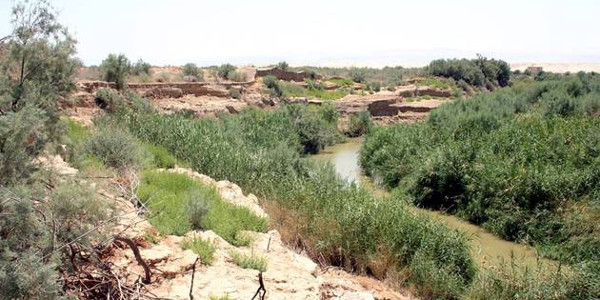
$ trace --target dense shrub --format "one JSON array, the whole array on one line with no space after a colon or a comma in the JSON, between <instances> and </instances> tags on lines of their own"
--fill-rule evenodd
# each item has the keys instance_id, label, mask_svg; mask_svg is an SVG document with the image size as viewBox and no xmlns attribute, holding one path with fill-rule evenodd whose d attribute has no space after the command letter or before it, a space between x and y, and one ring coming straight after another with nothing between
<instances>
[{"instance_id":1,"label":"dense shrub","mask_svg":"<svg viewBox=\"0 0 600 300\"><path fill-rule=\"evenodd\" d=\"M50 230L44 226L41 216L36 215L31 197L31 190L25 187L11 188L0 187L0 198L8 200L0 202L0 208L4 214L0 221L0 230L3 234L0 243L2 250L0 254L0 298L5 299L33 298L40 299L58 299L61 290L56 270L58 256L50 256L45 261L41 259L46 253L42 252L48 245Z\"/></svg>"},{"instance_id":2,"label":"dense shrub","mask_svg":"<svg viewBox=\"0 0 600 300\"><path fill-rule=\"evenodd\" d=\"M531 242L546 255L573 265L573 269L580 271L580 264L596 264L600 243L595 237L600 230L591 220L600 216L600 212L595 208L600 202L600 151L600 120L596 119L600 77L588 74L579 78L573 76L566 78L522 85L490 94L480 95L468 100L461 100L442 106L430 114L427 124L399 125L384 129L373 130L367 137L361 153L361 164L368 173L380 179L389 187L399 187L408 192L414 203L420 206L447 210L477 224L508 240ZM589 276L597 281L600 276L599 272ZM588 230L577 230L581 225Z\"/></svg>"},{"instance_id":3,"label":"dense shrub","mask_svg":"<svg viewBox=\"0 0 600 300\"><path fill-rule=\"evenodd\" d=\"M246 82L247 80L247 74L243 72L239 71L230 71L227 75L227 79L228 79L235 82Z\"/></svg>"},{"instance_id":4,"label":"dense shrub","mask_svg":"<svg viewBox=\"0 0 600 300\"><path fill-rule=\"evenodd\" d=\"M58 247L70 244L77 248L81 247L90 248L94 239L105 237L104 233L111 231L110 211L105 203L96 199L95 194L82 185L71 183L64 183L56 186L50 194L44 194L42 186L33 185L27 186L0 187L0 197L5 200L0 205L0 209L4 214L0 221L0 229L2 233L0 261L0 299L59 299L62 294L62 285L58 278L58 267L65 273L71 273L76 266L84 264L83 257L72 256L69 247ZM95 259L95 253L89 253L87 259ZM46 202L40 203L39 198L44 198Z\"/></svg>"},{"instance_id":5,"label":"dense shrub","mask_svg":"<svg viewBox=\"0 0 600 300\"><path fill-rule=\"evenodd\" d=\"M263 78L263 82L265 85L269 90L271 96L279 98L283 96L283 91L281 87L280 82L275 76L269 75L270 76L266 76Z\"/></svg>"},{"instance_id":6,"label":"dense shrub","mask_svg":"<svg viewBox=\"0 0 600 300\"><path fill-rule=\"evenodd\" d=\"M282 61L277 64L277 66L278 68L283 71L287 71L289 67L289 65L286 61Z\"/></svg>"},{"instance_id":7,"label":"dense shrub","mask_svg":"<svg viewBox=\"0 0 600 300\"><path fill-rule=\"evenodd\" d=\"M45 114L42 110L29 106L17 112L10 111L0 116L0 186L15 183L31 174L34 169L31 165L31 159L40 153L48 139L48 134L46 131L46 118Z\"/></svg>"},{"instance_id":8,"label":"dense shrub","mask_svg":"<svg viewBox=\"0 0 600 300\"><path fill-rule=\"evenodd\" d=\"M184 76L191 76L197 78L199 78L201 70L193 63L188 63L183 66L182 72Z\"/></svg>"},{"instance_id":9,"label":"dense shrub","mask_svg":"<svg viewBox=\"0 0 600 300\"><path fill-rule=\"evenodd\" d=\"M136 63L131 66L131 74L136 75L149 75L150 73L151 65L141 59L139 59Z\"/></svg>"},{"instance_id":10,"label":"dense shrub","mask_svg":"<svg viewBox=\"0 0 600 300\"><path fill-rule=\"evenodd\" d=\"M217 68L217 75L222 78L227 79L230 72L232 72L236 70L236 67L230 64L223 64Z\"/></svg>"},{"instance_id":11,"label":"dense shrub","mask_svg":"<svg viewBox=\"0 0 600 300\"><path fill-rule=\"evenodd\" d=\"M101 63L100 68L103 74L104 80L110 82L116 83L117 89L121 90L125 88L125 83L126 75L130 73L131 66L129 61L124 54L115 55L117 54L109 54L109 56Z\"/></svg>"},{"instance_id":12,"label":"dense shrub","mask_svg":"<svg viewBox=\"0 0 600 300\"><path fill-rule=\"evenodd\" d=\"M11 23L13 27L0 44L0 146L0 299L62 299L65 282L60 276L71 275L74 268L86 262L78 256L69 249L93 249L89 240L105 229L110 230L108 209L87 190L85 185L73 183L74 178L60 178L50 170L38 171L39 166L32 167L31 162L45 150L51 152L62 138L63 124L60 120L58 107L75 87L73 77L80 64L75 58L75 41L57 21L56 10L46 1L17 1L12 10ZM96 259L94 251L83 251L88 262ZM107 226L99 226L99 219ZM86 237L80 235L87 231Z\"/></svg>"},{"instance_id":13,"label":"dense shrub","mask_svg":"<svg viewBox=\"0 0 600 300\"><path fill-rule=\"evenodd\" d=\"M337 138L336 132L337 120L327 120L320 115L321 114L310 113L305 106L295 105L290 105L286 107L286 111L298 135L299 141L303 148L304 153L316 154L326 147L335 143Z\"/></svg>"},{"instance_id":14,"label":"dense shrub","mask_svg":"<svg viewBox=\"0 0 600 300\"><path fill-rule=\"evenodd\" d=\"M136 139L130 133L125 130L115 128L111 126L108 126L103 128L99 128L86 142L86 150L97 157L106 165L117 169L134 168L141 166L141 160L140 155L142 151Z\"/></svg>"},{"instance_id":15,"label":"dense shrub","mask_svg":"<svg viewBox=\"0 0 600 300\"><path fill-rule=\"evenodd\" d=\"M312 80L307 80L307 88L313 90L322 90L324 89L323 85L319 82Z\"/></svg>"},{"instance_id":16,"label":"dense shrub","mask_svg":"<svg viewBox=\"0 0 600 300\"><path fill-rule=\"evenodd\" d=\"M356 114L352 114L349 118L348 133L349 136L354 137L360 136L369 132L373 126L373 122L370 115L369 111L362 111Z\"/></svg>"},{"instance_id":17,"label":"dense shrub","mask_svg":"<svg viewBox=\"0 0 600 300\"><path fill-rule=\"evenodd\" d=\"M368 82L366 85L366 89L373 92L380 92L381 90L381 82L377 81L372 81L374 82Z\"/></svg>"},{"instance_id":18,"label":"dense shrub","mask_svg":"<svg viewBox=\"0 0 600 300\"><path fill-rule=\"evenodd\" d=\"M126 101L123 96L116 91L111 89L101 89L96 92L96 96L95 101L98 106L103 109L109 112L117 112L125 107Z\"/></svg>"},{"instance_id":19,"label":"dense shrub","mask_svg":"<svg viewBox=\"0 0 600 300\"><path fill-rule=\"evenodd\" d=\"M491 90L496 85L503 87L508 85L510 80L510 67L505 61L492 59L488 59L479 55L478 58L470 60L466 59L441 59L432 61L427 68L429 74L436 76L450 77L457 81L463 80L468 83L475 86L484 87L488 84L487 88Z\"/></svg>"},{"instance_id":20,"label":"dense shrub","mask_svg":"<svg viewBox=\"0 0 600 300\"><path fill-rule=\"evenodd\" d=\"M351 68L349 71L350 78L354 81L354 82L359 83L365 82L365 75L363 70L359 68Z\"/></svg>"},{"instance_id":21,"label":"dense shrub","mask_svg":"<svg viewBox=\"0 0 600 300\"><path fill-rule=\"evenodd\" d=\"M146 144L145 147L152 156L152 166L159 168L171 168L175 167L177 163L177 159L174 157L163 147L150 144Z\"/></svg>"}]
</instances>

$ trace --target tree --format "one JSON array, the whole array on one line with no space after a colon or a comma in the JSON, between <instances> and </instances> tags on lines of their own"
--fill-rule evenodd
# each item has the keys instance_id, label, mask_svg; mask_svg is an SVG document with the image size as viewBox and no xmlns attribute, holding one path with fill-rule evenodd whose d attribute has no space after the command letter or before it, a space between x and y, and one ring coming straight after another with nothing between
<instances>
[{"instance_id":1,"label":"tree","mask_svg":"<svg viewBox=\"0 0 600 300\"><path fill-rule=\"evenodd\" d=\"M193 76L197 78L199 73L199 68L193 63L188 63L186 64L185 64L182 71L184 76Z\"/></svg>"},{"instance_id":2,"label":"tree","mask_svg":"<svg viewBox=\"0 0 600 300\"><path fill-rule=\"evenodd\" d=\"M48 141L58 139L59 125L58 102L76 88L72 77L80 64L75 58L75 41L57 21L56 12L46 0L17 2L12 11L12 33L0 39L0 197L0 211L2 215L0 219L0 299L55 299L60 296L61 286L56 271L62 251L55 251L56 243L64 243L58 236L73 228L85 230L84 222L88 226L99 219L106 219L103 215L92 221L85 219L78 223L74 221L77 215L67 215L49 205L55 197L44 194L45 188L34 184L35 180L29 176L33 170L31 166L32 158L38 155ZM64 201L64 207L73 208L74 201ZM74 224L69 229L62 228L63 224ZM56 215L65 218L55 219ZM100 208L101 213L107 210Z\"/></svg>"},{"instance_id":3,"label":"tree","mask_svg":"<svg viewBox=\"0 0 600 300\"><path fill-rule=\"evenodd\" d=\"M11 21L13 29L10 35L0 39L1 70L8 82L8 89L11 90L10 109L16 112L27 104L37 105L43 108L55 108L58 100L74 90L75 86L73 76L81 64L74 58L75 50L75 41L64 27L57 22L55 9L45 0L39 0L30 2L19 3L13 8ZM8 109L3 104L2 109Z\"/></svg>"},{"instance_id":4,"label":"tree","mask_svg":"<svg viewBox=\"0 0 600 300\"><path fill-rule=\"evenodd\" d=\"M0 185L15 182L29 174L31 170L30 165L31 158L39 154L47 141L57 139L60 131L58 108L58 102L66 97L75 87L73 77L77 68L80 64L74 57L75 51L75 41L57 21L54 9L44 0L17 3L12 12L12 21L13 29L10 35L1 39L0 48L0 108Z\"/></svg>"},{"instance_id":5,"label":"tree","mask_svg":"<svg viewBox=\"0 0 600 300\"><path fill-rule=\"evenodd\" d=\"M109 54L109 56L104 60L100 66L100 68L104 74L105 81L116 83L117 89L122 90L125 86L125 78L130 72L131 66L130 62L127 57L123 54L115 55L117 54Z\"/></svg>"},{"instance_id":6,"label":"tree","mask_svg":"<svg viewBox=\"0 0 600 300\"><path fill-rule=\"evenodd\" d=\"M150 74L151 65L141 59L139 59L136 63L132 65L131 69L131 73L134 75Z\"/></svg>"},{"instance_id":7,"label":"tree","mask_svg":"<svg viewBox=\"0 0 600 300\"><path fill-rule=\"evenodd\" d=\"M364 70L357 68L352 68L349 70L349 74L352 80L357 83L361 83L365 81L365 74Z\"/></svg>"},{"instance_id":8,"label":"tree","mask_svg":"<svg viewBox=\"0 0 600 300\"><path fill-rule=\"evenodd\" d=\"M278 68L283 71L287 71L289 67L288 63L285 61L281 61L283 62L279 62L277 65Z\"/></svg>"},{"instance_id":9,"label":"tree","mask_svg":"<svg viewBox=\"0 0 600 300\"><path fill-rule=\"evenodd\" d=\"M228 74L236 70L236 67L230 64L224 64L219 67L218 68L218 73L217 73L219 77L226 79L228 78Z\"/></svg>"}]
</instances>

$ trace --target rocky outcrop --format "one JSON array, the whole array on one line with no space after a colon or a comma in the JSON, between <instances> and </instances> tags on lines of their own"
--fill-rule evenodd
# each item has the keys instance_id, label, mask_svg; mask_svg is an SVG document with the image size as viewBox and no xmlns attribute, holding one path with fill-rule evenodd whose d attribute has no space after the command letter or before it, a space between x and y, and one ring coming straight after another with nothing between
<instances>
[{"instance_id":1,"label":"rocky outcrop","mask_svg":"<svg viewBox=\"0 0 600 300\"><path fill-rule=\"evenodd\" d=\"M312 72L301 71L295 72L297 71L284 71L279 68L275 67L274 68L258 69L256 71L256 76L261 77L270 76L268 75L274 76L280 80L291 81L303 82L307 79L311 79L315 80L323 78L321 76Z\"/></svg>"},{"instance_id":2,"label":"rocky outcrop","mask_svg":"<svg viewBox=\"0 0 600 300\"><path fill-rule=\"evenodd\" d=\"M153 244L144 240L147 235L156 233L149 223L135 213L135 207L126 201L118 201L125 204L122 209L129 218L120 218L122 224L114 230L128 236L137 243L142 258L149 264L152 271L152 283L145 286L146 291L154 297L177 300L190 299L190 290L194 299L207 299L227 296L231 299L251 299L258 287L258 271L240 267L233 262L232 252L262 256L268 263L266 271L262 273L268 299L386 299L409 300L413 297L400 295L375 279L353 275L338 269L323 269L308 257L295 251L284 244L278 231L274 230L265 233L251 232L242 232L253 241L246 247L236 247L230 244L212 231L194 231L187 233L184 237L168 236ZM204 184L214 186L222 198L230 203L248 208L256 214L267 217L253 194L245 195L240 187L228 181L217 181L207 176L188 169L177 168L160 171L185 174ZM138 265L135 257L128 248L114 250L110 260L113 270L120 278L125 278L124 284L131 284L144 275L144 269ZM215 248L213 263L208 265L196 260L197 256L194 252L182 249L183 241L189 238L199 238L212 243ZM191 272L195 265L195 273ZM119 197L109 196L115 199Z\"/></svg>"}]
</instances>

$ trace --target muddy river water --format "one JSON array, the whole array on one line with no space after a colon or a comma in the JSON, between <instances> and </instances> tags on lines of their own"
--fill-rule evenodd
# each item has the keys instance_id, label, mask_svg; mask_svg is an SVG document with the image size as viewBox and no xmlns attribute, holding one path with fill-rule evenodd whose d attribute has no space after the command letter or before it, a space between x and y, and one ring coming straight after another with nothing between
<instances>
[{"instance_id":1,"label":"muddy river water","mask_svg":"<svg viewBox=\"0 0 600 300\"><path fill-rule=\"evenodd\" d=\"M496 264L503 261L509 263L513 257L528 265L534 266L541 262L551 262L544 259L540 259L536 251L532 247L507 241L497 237L480 227L465 221L457 217L430 210L420 209L415 207L414 209L420 213L430 216L444 223L451 228L467 233L471 237L472 245L472 249L474 256L480 264ZM382 196L389 192L375 186L369 178L362 174L358 161L359 153L362 143L362 139L351 139L344 143L335 145L327 148L318 155L314 155L311 159L320 162L328 162L333 164L338 174L349 181L353 181L362 186L373 191L377 195Z\"/></svg>"}]
</instances>

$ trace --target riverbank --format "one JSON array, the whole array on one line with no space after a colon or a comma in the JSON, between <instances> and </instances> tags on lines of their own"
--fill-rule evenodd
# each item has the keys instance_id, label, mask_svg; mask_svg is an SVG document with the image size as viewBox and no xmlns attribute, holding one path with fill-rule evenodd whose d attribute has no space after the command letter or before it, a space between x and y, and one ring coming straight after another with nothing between
<instances>
[{"instance_id":1,"label":"riverbank","mask_svg":"<svg viewBox=\"0 0 600 300\"><path fill-rule=\"evenodd\" d=\"M441 212L413 207L412 209L419 214L431 217L441 222L450 228L461 232L470 237L473 256L480 266L491 265L498 265L515 260L534 268L540 263L552 266L558 266L557 262L541 258L533 247L504 240L488 232L484 229L452 215L445 214ZM353 138L344 143L334 145L326 148L318 154L311 156L311 160L321 163L331 163L338 175L349 182L353 182L372 191L376 195L383 197L389 196L389 192L373 183L372 179L363 174L358 161L363 140L359 138Z\"/></svg>"}]
</instances>

